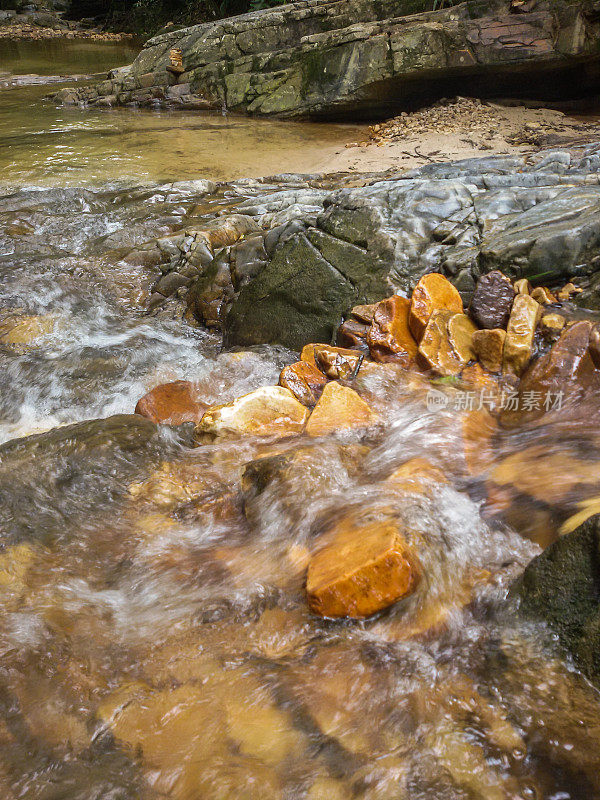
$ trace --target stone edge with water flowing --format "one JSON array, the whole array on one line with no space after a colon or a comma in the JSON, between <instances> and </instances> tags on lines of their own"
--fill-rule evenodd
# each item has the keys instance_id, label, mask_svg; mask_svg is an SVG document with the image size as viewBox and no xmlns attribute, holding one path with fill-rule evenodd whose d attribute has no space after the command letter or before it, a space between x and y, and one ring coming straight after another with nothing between
<instances>
[{"instance_id":1,"label":"stone edge with water flowing","mask_svg":"<svg viewBox=\"0 0 600 800\"><path fill-rule=\"evenodd\" d=\"M343 118L389 114L411 102L458 92L551 97L564 85L581 93L589 92L597 79L600 36L597 3L535 2L534 9L524 14L502 2L468 2L437 11L411 14L415 7L405 0L308 0L161 34L149 40L132 65L111 71L107 79L93 87L63 89L56 97L64 103L163 105L293 117Z\"/></svg>"}]
</instances>

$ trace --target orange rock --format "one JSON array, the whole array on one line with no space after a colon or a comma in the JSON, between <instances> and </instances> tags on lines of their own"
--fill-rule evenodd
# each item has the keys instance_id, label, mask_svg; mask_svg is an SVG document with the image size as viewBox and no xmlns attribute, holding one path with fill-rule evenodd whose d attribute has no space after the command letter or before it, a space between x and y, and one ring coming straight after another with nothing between
<instances>
[{"instance_id":1,"label":"orange rock","mask_svg":"<svg viewBox=\"0 0 600 800\"><path fill-rule=\"evenodd\" d=\"M458 375L467 362L456 352L450 341L449 324L454 314L448 311L438 310L431 315L420 344L417 355L417 363L425 369L430 369L443 376Z\"/></svg>"},{"instance_id":2,"label":"orange rock","mask_svg":"<svg viewBox=\"0 0 600 800\"><path fill-rule=\"evenodd\" d=\"M460 295L454 286L443 276L437 273L429 273L421 278L415 288L412 295L409 318L409 326L413 336L417 342L420 342L430 318L435 311L444 310L463 313L463 304Z\"/></svg>"},{"instance_id":3,"label":"orange rock","mask_svg":"<svg viewBox=\"0 0 600 800\"><path fill-rule=\"evenodd\" d=\"M315 344L311 343L304 346L300 354L300 360L309 363L318 368L315 360L314 353Z\"/></svg>"},{"instance_id":4,"label":"orange rock","mask_svg":"<svg viewBox=\"0 0 600 800\"><path fill-rule=\"evenodd\" d=\"M322 436L339 430L367 428L375 423L378 418L368 405L355 391L336 382L330 382L326 386L306 425L306 433L311 436Z\"/></svg>"},{"instance_id":5,"label":"orange rock","mask_svg":"<svg viewBox=\"0 0 600 800\"><path fill-rule=\"evenodd\" d=\"M569 300L572 295L579 293L583 290L577 287L572 283L568 283L560 289L557 294L557 299L562 302Z\"/></svg>"},{"instance_id":6,"label":"orange rock","mask_svg":"<svg viewBox=\"0 0 600 800\"><path fill-rule=\"evenodd\" d=\"M545 287L536 287L531 293L531 297L537 302L541 305L547 305L551 304L556 303L556 299L554 295Z\"/></svg>"},{"instance_id":7,"label":"orange rock","mask_svg":"<svg viewBox=\"0 0 600 800\"><path fill-rule=\"evenodd\" d=\"M282 387L289 389L302 404L306 406L311 407L315 405L323 389L327 382L326 376L316 367L305 361L299 361L284 368L280 374L279 383Z\"/></svg>"},{"instance_id":8,"label":"orange rock","mask_svg":"<svg viewBox=\"0 0 600 800\"><path fill-rule=\"evenodd\" d=\"M500 398L501 390L498 380L478 363L476 362L465 367L461 374L461 380L471 388L478 390L481 393L478 400L481 399L486 408L496 407Z\"/></svg>"},{"instance_id":9,"label":"orange rock","mask_svg":"<svg viewBox=\"0 0 600 800\"><path fill-rule=\"evenodd\" d=\"M600 369L600 325L595 325L590 334L589 343L589 352L593 363L596 369Z\"/></svg>"},{"instance_id":10,"label":"orange rock","mask_svg":"<svg viewBox=\"0 0 600 800\"><path fill-rule=\"evenodd\" d=\"M159 385L142 397L138 402L135 409L135 413L148 418L154 422L172 425L178 425L188 422L198 423L209 406L198 399L196 387L192 382L180 380L173 382Z\"/></svg>"},{"instance_id":11,"label":"orange rock","mask_svg":"<svg viewBox=\"0 0 600 800\"><path fill-rule=\"evenodd\" d=\"M414 592L420 580L420 571L416 557L407 543L406 532L401 529L395 520L387 520L362 524L343 519L332 531L330 542L314 555L309 564L307 579L308 604L313 613L326 617L340 617L363 618L375 613Z\"/></svg>"},{"instance_id":12,"label":"orange rock","mask_svg":"<svg viewBox=\"0 0 600 800\"><path fill-rule=\"evenodd\" d=\"M314 359L317 366L326 376L332 380L345 379L347 380L355 377L362 363L364 356L360 351L332 346L316 344L313 349Z\"/></svg>"},{"instance_id":13,"label":"orange rock","mask_svg":"<svg viewBox=\"0 0 600 800\"><path fill-rule=\"evenodd\" d=\"M227 435L243 435L283 437L301 433L308 417L308 409L298 401L290 390L279 386L262 387L227 404L210 408L203 416L196 428L198 434L209 434L214 436Z\"/></svg>"},{"instance_id":14,"label":"orange rock","mask_svg":"<svg viewBox=\"0 0 600 800\"><path fill-rule=\"evenodd\" d=\"M504 345L506 336L506 331L502 329L475 330L472 339L473 350L476 356L483 367L491 372L501 372L502 366Z\"/></svg>"},{"instance_id":15,"label":"orange rock","mask_svg":"<svg viewBox=\"0 0 600 800\"><path fill-rule=\"evenodd\" d=\"M531 356L536 327L542 313L542 307L531 296L522 294L515 297L508 324L503 353L503 372L519 376L523 371Z\"/></svg>"},{"instance_id":16,"label":"orange rock","mask_svg":"<svg viewBox=\"0 0 600 800\"><path fill-rule=\"evenodd\" d=\"M532 290L531 284L528 279L525 278L515 281L513 287L517 295L518 294L530 295Z\"/></svg>"},{"instance_id":17,"label":"orange rock","mask_svg":"<svg viewBox=\"0 0 600 800\"><path fill-rule=\"evenodd\" d=\"M464 314L456 313L449 318L447 326L449 341L455 353L464 364L476 358L473 347L473 336L477 330L476 326L469 317Z\"/></svg>"},{"instance_id":18,"label":"orange rock","mask_svg":"<svg viewBox=\"0 0 600 800\"><path fill-rule=\"evenodd\" d=\"M407 461L398 468L386 479L385 483L400 491L413 492L421 494L430 494L436 484L448 484L449 482L442 470L435 466L427 459L420 457L416 457Z\"/></svg>"},{"instance_id":19,"label":"orange rock","mask_svg":"<svg viewBox=\"0 0 600 800\"><path fill-rule=\"evenodd\" d=\"M395 295L380 302L377 306L374 313L372 323L367 336L367 343L372 357L375 361L384 362L394 361L408 367L415 357L417 350L417 345L409 329L409 315L411 303L408 299Z\"/></svg>"}]
</instances>

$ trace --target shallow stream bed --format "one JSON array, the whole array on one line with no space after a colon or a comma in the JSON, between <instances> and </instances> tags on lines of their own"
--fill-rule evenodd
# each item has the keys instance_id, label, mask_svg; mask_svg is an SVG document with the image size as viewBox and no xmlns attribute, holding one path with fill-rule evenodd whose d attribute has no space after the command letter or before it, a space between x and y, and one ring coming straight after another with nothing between
<instances>
[{"instance_id":1,"label":"shallow stream bed","mask_svg":"<svg viewBox=\"0 0 600 800\"><path fill-rule=\"evenodd\" d=\"M219 337L167 313L148 316L143 306L153 272L109 255L177 229L192 206L207 215L256 190L252 181L209 194L201 179L221 180L314 168L313 144L343 142L349 128L233 119L195 114L59 109L41 100L50 85L14 79L17 72L41 75L89 74L127 61L131 52L107 45L8 44L0 44L0 69L9 72L0 100L0 312L38 319L36 335L0 348L0 795L7 800L455 800L595 800L600 797L600 699L589 683L562 657L544 627L521 622L506 599L507 589L541 548L509 527L484 520L461 451L461 411L427 409L425 379L400 369L363 379L362 389L385 424L372 435L270 442L247 439L197 445L191 426L161 427L131 414L139 397L158 383L183 378L197 381L207 403L223 402L278 379L280 369L296 357L282 348L262 346L242 353L222 352ZM397 519L417 537L425 579L414 596L369 621L325 621L308 613L304 588L306 563L322 529L341 514ZM430 459L448 481L425 492L397 491L388 476L415 457ZM249 463L268 456L275 479L265 487L241 476ZM562 470L559 452L552 477L558 487L568 481L571 461ZM592 433L581 456L596 464L600 445Z\"/></svg>"}]
</instances>

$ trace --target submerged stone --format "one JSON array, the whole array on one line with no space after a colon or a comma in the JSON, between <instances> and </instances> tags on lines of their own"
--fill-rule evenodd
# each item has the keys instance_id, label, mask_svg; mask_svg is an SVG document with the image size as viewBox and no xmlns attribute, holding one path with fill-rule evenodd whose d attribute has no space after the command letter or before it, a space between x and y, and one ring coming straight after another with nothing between
<instances>
[{"instance_id":1,"label":"submerged stone","mask_svg":"<svg viewBox=\"0 0 600 800\"><path fill-rule=\"evenodd\" d=\"M420 573L416 558L407 543L404 531L393 521L362 524L343 519L330 533L332 540L313 556L308 567L307 592L309 606L314 613L326 617L340 617L363 618L382 610L402 598L414 592L420 580Z\"/></svg>"},{"instance_id":2,"label":"submerged stone","mask_svg":"<svg viewBox=\"0 0 600 800\"><path fill-rule=\"evenodd\" d=\"M28 316L19 315L0 317L0 343L12 345L33 345L40 339L55 332L61 324L60 318L55 314L46 314L48 315Z\"/></svg>"}]
</instances>

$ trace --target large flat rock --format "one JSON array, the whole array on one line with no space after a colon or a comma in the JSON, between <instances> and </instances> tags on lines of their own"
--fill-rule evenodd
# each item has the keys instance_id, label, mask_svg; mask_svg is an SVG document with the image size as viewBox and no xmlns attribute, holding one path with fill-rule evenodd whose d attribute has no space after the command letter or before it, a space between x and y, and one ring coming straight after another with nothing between
<instances>
[{"instance_id":1,"label":"large flat rock","mask_svg":"<svg viewBox=\"0 0 600 800\"><path fill-rule=\"evenodd\" d=\"M97 87L63 90L59 96L63 101L108 104L173 105L288 117L342 118L386 114L423 98L460 93L552 95L563 86L571 93L592 87L597 71L600 27L587 3L539 2L530 13L513 14L503 2L468 2L434 12L411 14L417 4L407 0L306 0L166 33L150 39L132 65L112 71ZM169 70L173 50L181 52L182 73L176 74Z\"/></svg>"}]
</instances>

